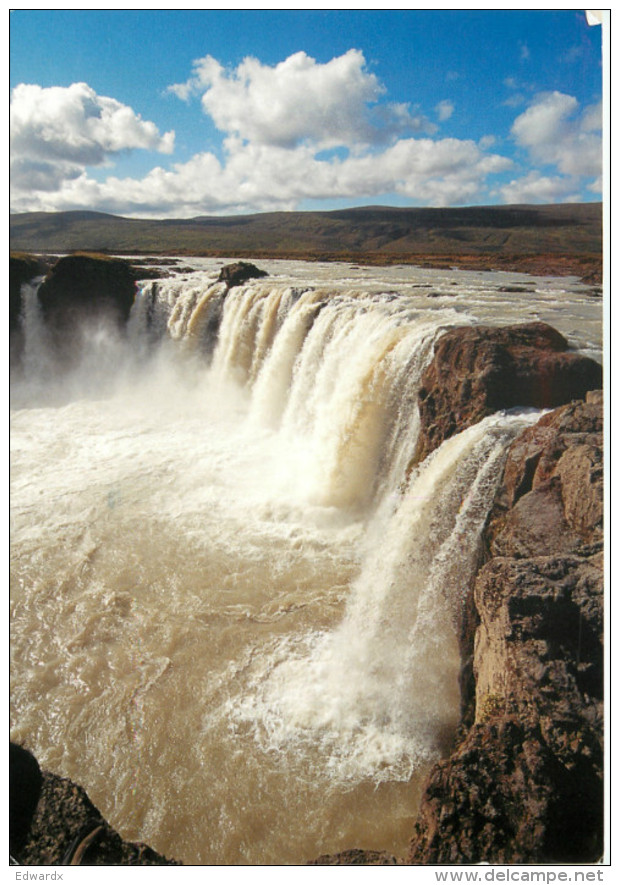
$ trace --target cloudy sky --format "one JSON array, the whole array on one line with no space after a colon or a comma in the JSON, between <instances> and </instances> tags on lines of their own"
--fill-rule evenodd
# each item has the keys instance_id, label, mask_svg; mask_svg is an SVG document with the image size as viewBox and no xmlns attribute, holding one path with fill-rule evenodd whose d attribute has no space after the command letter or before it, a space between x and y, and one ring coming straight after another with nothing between
<instances>
[{"instance_id":1,"label":"cloudy sky","mask_svg":"<svg viewBox=\"0 0 620 885\"><path fill-rule=\"evenodd\" d=\"M535 11L231 11L13 10L10 17L11 91L11 207L14 212L87 208L135 217L179 217L367 205L444 206L601 200L601 28L589 26L583 10Z\"/></svg>"}]
</instances>

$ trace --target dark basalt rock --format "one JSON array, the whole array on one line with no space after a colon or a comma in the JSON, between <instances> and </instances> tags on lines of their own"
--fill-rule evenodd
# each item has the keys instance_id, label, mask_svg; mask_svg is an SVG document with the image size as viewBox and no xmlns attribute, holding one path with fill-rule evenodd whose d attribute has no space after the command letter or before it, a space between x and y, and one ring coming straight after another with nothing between
<instances>
[{"instance_id":1,"label":"dark basalt rock","mask_svg":"<svg viewBox=\"0 0 620 885\"><path fill-rule=\"evenodd\" d=\"M66 779L45 771L40 772L38 764L32 755L21 748L14 750L11 744L10 775L10 817L11 853L17 863L26 865L173 865L178 863L159 854L145 844L127 842L109 825L81 787Z\"/></svg>"},{"instance_id":2,"label":"dark basalt rock","mask_svg":"<svg viewBox=\"0 0 620 885\"><path fill-rule=\"evenodd\" d=\"M135 296L135 274L128 261L98 255L77 254L61 258L54 266L39 288L38 297L48 330L50 343L58 358L59 367L67 367L80 360L89 347L86 329L104 329L113 334L123 333Z\"/></svg>"},{"instance_id":3,"label":"dark basalt rock","mask_svg":"<svg viewBox=\"0 0 620 885\"><path fill-rule=\"evenodd\" d=\"M560 333L542 322L498 328L486 327L468 327L451 329L436 342L433 359L423 374L419 395L421 427L416 460L422 460L446 439L499 410L518 407L552 408L585 396L587 391L599 388L602 383L602 367L593 360L568 351L568 343Z\"/></svg>"},{"instance_id":4,"label":"dark basalt rock","mask_svg":"<svg viewBox=\"0 0 620 885\"><path fill-rule=\"evenodd\" d=\"M36 808L40 798L43 780L37 760L29 751L17 744L10 742L9 777L9 847L11 856L16 856L21 850L29 834Z\"/></svg>"},{"instance_id":5,"label":"dark basalt rock","mask_svg":"<svg viewBox=\"0 0 620 885\"><path fill-rule=\"evenodd\" d=\"M44 316L50 324L60 329L66 329L84 320L104 316L113 320L120 326L128 320L135 295L134 275L128 261L102 256L76 254L61 258L54 266L41 285L38 294Z\"/></svg>"},{"instance_id":6,"label":"dark basalt rock","mask_svg":"<svg viewBox=\"0 0 620 885\"><path fill-rule=\"evenodd\" d=\"M258 268L254 265L248 262L241 261L222 267L218 278L218 282L225 282L229 288L241 285L251 279L258 278L262 278L268 276L267 272Z\"/></svg>"},{"instance_id":7,"label":"dark basalt rock","mask_svg":"<svg viewBox=\"0 0 620 885\"><path fill-rule=\"evenodd\" d=\"M578 863L599 861L603 848L603 578L602 393L588 393L585 402L574 402L546 415L513 442L485 535L488 560L478 572L469 605L463 640L465 703L461 741L449 759L435 767L427 783L408 858L409 863Z\"/></svg>"},{"instance_id":8,"label":"dark basalt rock","mask_svg":"<svg viewBox=\"0 0 620 885\"><path fill-rule=\"evenodd\" d=\"M394 865L398 864L397 859L385 852L379 851L356 849L351 849L331 855L322 855L318 858L308 862L308 865Z\"/></svg>"}]
</instances>

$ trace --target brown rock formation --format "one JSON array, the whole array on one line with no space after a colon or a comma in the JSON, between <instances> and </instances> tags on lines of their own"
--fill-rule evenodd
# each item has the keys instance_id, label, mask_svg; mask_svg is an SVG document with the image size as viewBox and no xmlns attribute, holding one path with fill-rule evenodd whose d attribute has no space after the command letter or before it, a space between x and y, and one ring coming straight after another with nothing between
<instances>
[{"instance_id":1,"label":"brown rock formation","mask_svg":"<svg viewBox=\"0 0 620 885\"><path fill-rule=\"evenodd\" d=\"M416 460L422 460L446 439L499 410L522 406L551 408L585 396L587 391L599 388L602 383L602 367L593 360L568 351L568 343L562 335L550 326L538 322L499 328L487 327L464 327L447 331L436 343L433 359L425 371L419 393L421 428Z\"/></svg>"},{"instance_id":2,"label":"brown rock formation","mask_svg":"<svg viewBox=\"0 0 620 885\"><path fill-rule=\"evenodd\" d=\"M477 574L472 601L478 625L466 638L473 664L463 683L470 688L464 722L471 726L450 758L436 766L428 781L408 860L412 863L489 863L594 862L603 852L603 712L602 395L594 391L582 402L574 402L547 415L513 442L486 535L490 559Z\"/></svg>"},{"instance_id":3,"label":"brown rock formation","mask_svg":"<svg viewBox=\"0 0 620 885\"><path fill-rule=\"evenodd\" d=\"M222 267L218 278L218 282L225 282L229 288L241 285L251 279L265 277L269 274L248 262L241 261Z\"/></svg>"},{"instance_id":4,"label":"brown rock formation","mask_svg":"<svg viewBox=\"0 0 620 885\"><path fill-rule=\"evenodd\" d=\"M122 840L118 833L108 824L83 789L69 780L39 769L34 756L11 745L11 795L10 812L11 850L17 863L25 865L173 865L177 862L164 857L143 843L130 843ZM26 803L21 797L27 793Z\"/></svg>"}]
</instances>

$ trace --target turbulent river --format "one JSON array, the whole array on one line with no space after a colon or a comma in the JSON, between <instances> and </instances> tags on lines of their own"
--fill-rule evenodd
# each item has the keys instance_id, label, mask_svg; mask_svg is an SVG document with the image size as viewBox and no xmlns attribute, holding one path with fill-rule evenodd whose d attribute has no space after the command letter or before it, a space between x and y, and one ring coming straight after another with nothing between
<instances>
[{"instance_id":1,"label":"turbulent river","mask_svg":"<svg viewBox=\"0 0 620 885\"><path fill-rule=\"evenodd\" d=\"M575 349L601 360L601 302L576 279L537 278L524 275L261 261L269 276L229 290L215 282L222 261L197 259L171 279L141 283L126 334L121 341L104 328L85 329L86 356L70 375L53 375L33 287L24 287L25 368L11 388L11 735L34 751L43 767L79 782L123 838L143 842L186 863L231 864L301 863L321 853L359 847L405 852L425 775L450 744L458 718L458 651L453 627L477 558L480 532L502 468L507 444L537 413L497 414L449 440L414 470L410 469L418 431L416 388L438 334L454 325L544 320L562 331Z\"/></svg>"}]
</instances>

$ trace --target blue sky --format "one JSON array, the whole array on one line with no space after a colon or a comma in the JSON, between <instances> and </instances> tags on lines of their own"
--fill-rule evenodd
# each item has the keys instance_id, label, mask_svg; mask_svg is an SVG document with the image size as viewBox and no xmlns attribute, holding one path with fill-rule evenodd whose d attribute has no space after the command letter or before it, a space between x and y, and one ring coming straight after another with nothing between
<instances>
[{"instance_id":1,"label":"blue sky","mask_svg":"<svg viewBox=\"0 0 620 885\"><path fill-rule=\"evenodd\" d=\"M583 10L444 11L232 10L224 11L12 10L10 20L11 116L11 204L13 211L49 211L85 208L138 217L177 217L377 204L436 206L601 200L601 28L588 26Z\"/></svg>"}]
</instances>

